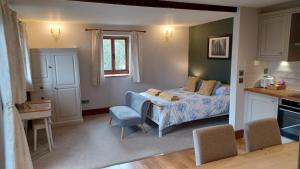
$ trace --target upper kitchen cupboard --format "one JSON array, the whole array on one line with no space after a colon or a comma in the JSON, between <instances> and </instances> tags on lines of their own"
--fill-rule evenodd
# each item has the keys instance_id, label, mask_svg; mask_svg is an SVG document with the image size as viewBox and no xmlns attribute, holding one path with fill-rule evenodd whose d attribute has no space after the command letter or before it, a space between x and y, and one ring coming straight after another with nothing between
<instances>
[{"instance_id":1,"label":"upper kitchen cupboard","mask_svg":"<svg viewBox=\"0 0 300 169\"><path fill-rule=\"evenodd\" d=\"M300 40L298 31L300 27L299 24L300 20L299 13L300 11L295 10L293 11L286 11L269 13L260 15L259 20L258 46L258 53L257 60L278 61L300 61Z\"/></svg>"},{"instance_id":2,"label":"upper kitchen cupboard","mask_svg":"<svg viewBox=\"0 0 300 169\"><path fill-rule=\"evenodd\" d=\"M61 125L65 124L81 122L82 120L81 96L80 89L80 85L79 66L78 62L77 49L73 48L61 48L57 49L53 48L53 49L30 49L31 63L33 78L34 91L30 92L31 100L39 100L48 99L52 101L54 109L52 118L55 125Z\"/></svg>"},{"instance_id":3,"label":"upper kitchen cupboard","mask_svg":"<svg viewBox=\"0 0 300 169\"><path fill-rule=\"evenodd\" d=\"M291 28L290 31L289 50L288 57L288 61L300 61L300 27L300 12L298 13L296 13L292 14Z\"/></svg>"}]
</instances>

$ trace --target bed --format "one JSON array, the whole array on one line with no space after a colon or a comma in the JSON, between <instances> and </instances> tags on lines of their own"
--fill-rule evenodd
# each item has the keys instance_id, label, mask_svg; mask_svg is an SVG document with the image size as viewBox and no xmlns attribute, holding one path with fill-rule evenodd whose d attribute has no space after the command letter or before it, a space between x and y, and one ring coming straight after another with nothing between
<instances>
[{"instance_id":1,"label":"bed","mask_svg":"<svg viewBox=\"0 0 300 169\"><path fill-rule=\"evenodd\" d=\"M166 90L166 92L173 94L179 97L181 99L177 101L168 101L156 96L153 96L145 92L141 93L140 94L150 99L153 104L151 109L148 114L148 118L155 122L159 127L159 137L162 137L163 133L163 130L171 126L177 125L183 123L196 120L214 117L226 115L229 113L229 96L230 90L229 86L222 86L215 91L212 96L208 96L200 95L196 92L191 92L183 90L183 88L174 89L170 90Z\"/></svg>"}]
</instances>

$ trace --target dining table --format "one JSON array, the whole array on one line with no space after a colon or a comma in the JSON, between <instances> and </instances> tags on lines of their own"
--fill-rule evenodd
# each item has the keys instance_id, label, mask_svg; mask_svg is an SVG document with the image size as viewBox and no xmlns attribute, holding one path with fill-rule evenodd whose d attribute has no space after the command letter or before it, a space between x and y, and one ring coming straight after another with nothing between
<instances>
[{"instance_id":1,"label":"dining table","mask_svg":"<svg viewBox=\"0 0 300 169\"><path fill-rule=\"evenodd\" d=\"M232 157L212 162L204 164L196 168L203 169L298 169L299 144L298 140L290 143L278 145L263 149L247 153L242 154Z\"/></svg>"}]
</instances>

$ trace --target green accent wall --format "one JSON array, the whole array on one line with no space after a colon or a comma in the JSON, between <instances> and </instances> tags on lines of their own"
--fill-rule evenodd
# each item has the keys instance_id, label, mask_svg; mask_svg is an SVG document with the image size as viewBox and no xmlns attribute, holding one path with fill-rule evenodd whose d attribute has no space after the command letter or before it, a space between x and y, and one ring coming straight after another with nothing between
<instances>
[{"instance_id":1,"label":"green accent wall","mask_svg":"<svg viewBox=\"0 0 300 169\"><path fill-rule=\"evenodd\" d=\"M231 65L231 60L215 60L217 59L212 60L207 58L208 42L208 36L219 36L233 33L233 18L228 18L230 19L226 19L212 22L195 26L189 27L189 66L188 64L189 75L194 76L199 76L203 79L219 80L220 81L228 84L230 83Z\"/></svg>"}]
</instances>

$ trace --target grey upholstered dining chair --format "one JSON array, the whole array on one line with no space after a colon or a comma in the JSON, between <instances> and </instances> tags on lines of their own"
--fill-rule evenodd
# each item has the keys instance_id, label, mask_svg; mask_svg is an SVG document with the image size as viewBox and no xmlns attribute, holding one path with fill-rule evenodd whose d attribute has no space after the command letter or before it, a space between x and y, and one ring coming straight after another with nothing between
<instances>
[{"instance_id":1,"label":"grey upholstered dining chair","mask_svg":"<svg viewBox=\"0 0 300 169\"><path fill-rule=\"evenodd\" d=\"M124 106L118 106L112 107L108 110L110 110L110 114L111 116L109 124L111 124L113 118L119 125L120 125L122 129L121 132L121 140L123 140L125 127L130 126L132 126L140 124L143 131L144 133L144 127L143 125L146 119L147 115L150 105L150 101L145 97L137 93L130 91L126 93L125 99L126 105Z\"/></svg>"},{"instance_id":2,"label":"grey upholstered dining chair","mask_svg":"<svg viewBox=\"0 0 300 169\"><path fill-rule=\"evenodd\" d=\"M281 144L281 138L280 131L277 120L272 118L266 118L268 119L263 119L250 122L245 125L244 132L245 137L246 151L249 152L265 148L272 146L279 145Z\"/></svg>"},{"instance_id":3,"label":"grey upholstered dining chair","mask_svg":"<svg viewBox=\"0 0 300 169\"><path fill-rule=\"evenodd\" d=\"M237 154L237 147L235 138L235 134L232 126L230 125L220 125L216 126L197 129L193 131L194 146L195 156L196 165L198 166L202 164L221 159L230 157L238 155Z\"/></svg>"}]
</instances>

